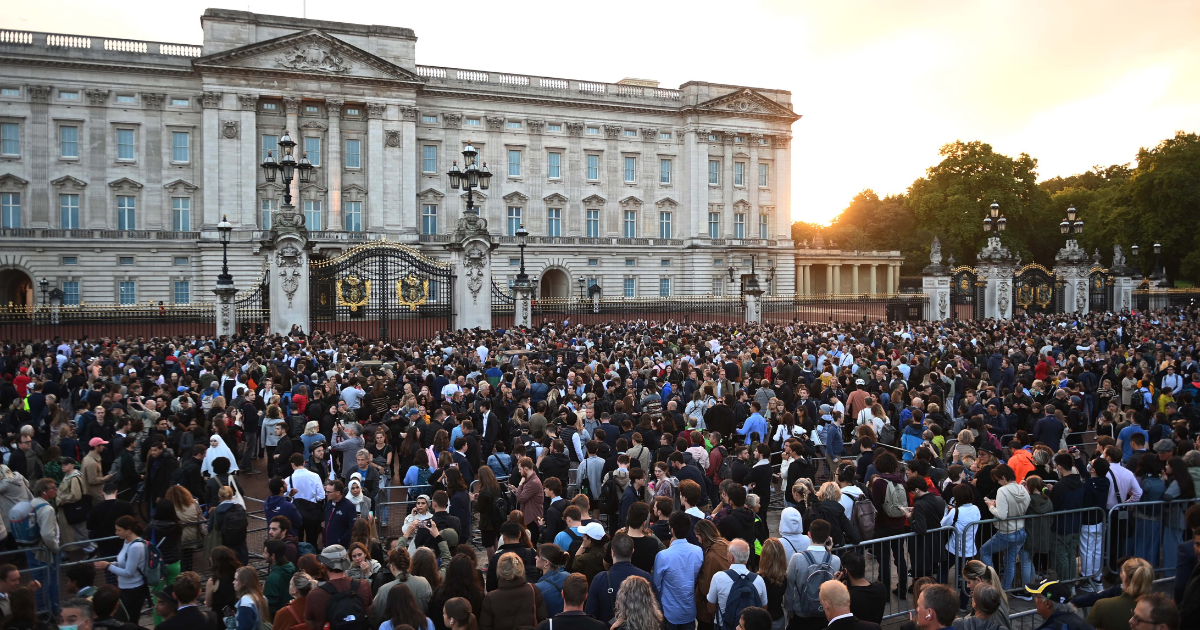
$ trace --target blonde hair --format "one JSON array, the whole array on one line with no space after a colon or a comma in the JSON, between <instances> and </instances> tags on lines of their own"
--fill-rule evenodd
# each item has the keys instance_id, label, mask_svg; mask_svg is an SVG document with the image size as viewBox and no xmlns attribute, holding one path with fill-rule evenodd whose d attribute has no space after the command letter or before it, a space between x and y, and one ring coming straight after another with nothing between
<instances>
[{"instance_id":1,"label":"blonde hair","mask_svg":"<svg viewBox=\"0 0 1200 630\"><path fill-rule=\"evenodd\" d=\"M969 445L973 444L974 439L974 435L970 429L964 429L959 432L957 439L960 444Z\"/></svg>"},{"instance_id":2,"label":"blonde hair","mask_svg":"<svg viewBox=\"0 0 1200 630\"><path fill-rule=\"evenodd\" d=\"M232 500L234 496L234 490L229 486L222 486L219 490L218 496L220 501Z\"/></svg>"},{"instance_id":3,"label":"blonde hair","mask_svg":"<svg viewBox=\"0 0 1200 630\"><path fill-rule=\"evenodd\" d=\"M519 556L512 552L507 552L502 555L497 564L497 577L502 580L514 580L518 575L523 575L525 570L523 562Z\"/></svg>"},{"instance_id":4,"label":"blonde hair","mask_svg":"<svg viewBox=\"0 0 1200 630\"><path fill-rule=\"evenodd\" d=\"M789 558L779 538L769 538L763 545L758 574L768 583L774 585L782 585L786 583Z\"/></svg>"},{"instance_id":5,"label":"blonde hair","mask_svg":"<svg viewBox=\"0 0 1200 630\"><path fill-rule=\"evenodd\" d=\"M617 594L615 606L615 617L622 621L626 630L659 630L662 624L663 616L648 580L639 576L630 576L624 580Z\"/></svg>"},{"instance_id":6,"label":"blonde hair","mask_svg":"<svg viewBox=\"0 0 1200 630\"><path fill-rule=\"evenodd\" d=\"M814 491L811 480L803 478L799 478L792 487L792 491L799 495L800 499L803 501L807 499Z\"/></svg>"},{"instance_id":7,"label":"blonde hair","mask_svg":"<svg viewBox=\"0 0 1200 630\"><path fill-rule=\"evenodd\" d=\"M981 580L996 589L1000 594L1003 601L1007 602L1007 594L1004 590L999 576L996 571L979 560L970 560L964 564L962 572L964 579L969 580Z\"/></svg>"},{"instance_id":8,"label":"blonde hair","mask_svg":"<svg viewBox=\"0 0 1200 630\"><path fill-rule=\"evenodd\" d=\"M1141 558L1129 558L1121 567L1123 582L1128 584L1123 586L1123 593L1135 599L1153 590L1154 574L1153 568L1149 562Z\"/></svg>"},{"instance_id":9,"label":"blonde hair","mask_svg":"<svg viewBox=\"0 0 1200 630\"><path fill-rule=\"evenodd\" d=\"M836 482L830 481L822 484L818 493L818 499L825 501L840 501L842 495L840 488Z\"/></svg>"},{"instance_id":10,"label":"blonde hair","mask_svg":"<svg viewBox=\"0 0 1200 630\"><path fill-rule=\"evenodd\" d=\"M315 421L311 421L305 424L304 435L316 435L319 431L319 423Z\"/></svg>"}]
</instances>

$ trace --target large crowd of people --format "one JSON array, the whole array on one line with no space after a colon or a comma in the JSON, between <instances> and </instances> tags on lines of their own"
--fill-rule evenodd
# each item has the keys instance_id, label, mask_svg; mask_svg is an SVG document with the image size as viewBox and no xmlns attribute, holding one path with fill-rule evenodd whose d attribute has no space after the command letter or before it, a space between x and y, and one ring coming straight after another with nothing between
<instances>
[{"instance_id":1,"label":"large crowd of people","mask_svg":"<svg viewBox=\"0 0 1200 630\"><path fill-rule=\"evenodd\" d=\"M1029 600L1046 630L1176 630L1200 625L1200 534L1200 408L1200 310L1024 317L1007 321L741 325L635 321L593 325L549 324L530 330L448 331L422 341L382 343L342 333L211 339L204 337L0 341L0 510L7 516L0 557L0 627L15 629L121 627L337 630L631 630L870 630L901 609L904 623L924 630L1012 628L1013 598ZM1174 575L1175 594L1158 593L1154 579Z\"/></svg>"}]
</instances>

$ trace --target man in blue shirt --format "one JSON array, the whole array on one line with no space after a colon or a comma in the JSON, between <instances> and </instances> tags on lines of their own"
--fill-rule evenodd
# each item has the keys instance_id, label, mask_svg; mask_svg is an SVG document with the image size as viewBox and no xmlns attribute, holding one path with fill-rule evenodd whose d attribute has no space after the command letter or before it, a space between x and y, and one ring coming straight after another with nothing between
<instances>
[{"instance_id":1,"label":"man in blue shirt","mask_svg":"<svg viewBox=\"0 0 1200 630\"><path fill-rule=\"evenodd\" d=\"M745 444L750 445L751 441L750 433L758 433L760 441L766 441L768 437L768 433L769 429L768 424L761 414L761 405L756 401L751 401L750 405L752 413L746 420L741 428L737 429L737 434L746 436Z\"/></svg>"},{"instance_id":2,"label":"man in blue shirt","mask_svg":"<svg viewBox=\"0 0 1200 630\"><path fill-rule=\"evenodd\" d=\"M684 512L674 512L669 519L672 536L671 545L655 557L652 585L659 596L664 618L664 630L694 630L696 622L695 586L703 560L703 552L699 547L686 541L691 525L691 519Z\"/></svg>"},{"instance_id":3,"label":"man in blue shirt","mask_svg":"<svg viewBox=\"0 0 1200 630\"><path fill-rule=\"evenodd\" d=\"M1124 428L1119 432L1116 444L1123 449L1123 459L1127 459L1133 454L1131 440L1133 434L1140 433L1145 437L1147 443L1149 443L1150 438L1149 434L1141 424L1147 422L1147 416L1144 414L1137 418L1138 422ZM1138 395L1135 391L1134 395Z\"/></svg>"}]
</instances>

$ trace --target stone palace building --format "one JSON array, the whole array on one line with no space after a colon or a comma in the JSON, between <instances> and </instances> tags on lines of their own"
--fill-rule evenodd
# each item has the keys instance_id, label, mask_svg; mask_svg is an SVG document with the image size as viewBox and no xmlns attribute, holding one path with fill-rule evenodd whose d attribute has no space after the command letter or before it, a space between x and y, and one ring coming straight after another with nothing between
<instances>
[{"instance_id":1,"label":"stone palace building","mask_svg":"<svg viewBox=\"0 0 1200 630\"><path fill-rule=\"evenodd\" d=\"M316 167L312 181L292 190L296 205L304 214L316 261L337 255L356 243L381 240L411 244L432 258L447 259L445 246L466 203L445 174L468 142L477 148L493 174L491 188L475 198L499 247L491 255L497 285L516 277L519 253L514 232L522 222L531 233L525 260L540 296L573 296L584 285L599 284L605 296L646 296L731 293L754 259L762 280L772 267L770 293L811 292L828 284L820 271L805 287L796 281L800 262L790 235L790 129L797 119L788 91L692 81L670 90L654 81L627 79L615 83L416 65L416 35L408 28L340 23L210 9L202 15L203 47L104 37L0 30L0 303L42 303L42 290L60 289L64 303L210 303L222 256L215 224L225 215L235 228L228 256L238 288L253 286L265 268L261 250L282 195L280 183L266 183L260 164L286 128ZM895 257L883 261L890 287ZM836 281L846 293L859 275Z\"/></svg>"}]
</instances>

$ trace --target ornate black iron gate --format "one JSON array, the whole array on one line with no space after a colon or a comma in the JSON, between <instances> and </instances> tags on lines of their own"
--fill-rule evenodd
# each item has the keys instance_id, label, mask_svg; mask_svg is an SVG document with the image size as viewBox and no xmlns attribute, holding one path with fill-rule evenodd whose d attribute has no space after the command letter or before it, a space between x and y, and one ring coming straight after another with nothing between
<instances>
[{"instance_id":1,"label":"ornate black iron gate","mask_svg":"<svg viewBox=\"0 0 1200 630\"><path fill-rule=\"evenodd\" d=\"M950 317L957 319L983 319L982 309L983 300L980 296L981 289L976 269L966 266L962 266L952 269L950 297L951 302Z\"/></svg>"},{"instance_id":2,"label":"ornate black iron gate","mask_svg":"<svg viewBox=\"0 0 1200 630\"><path fill-rule=\"evenodd\" d=\"M241 335L245 336L266 334L270 325L270 281L268 267L262 273L251 288L246 291L237 294L234 299L234 305L236 313L236 325Z\"/></svg>"},{"instance_id":3,"label":"ornate black iron gate","mask_svg":"<svg viewBox=\"0 0 1200 630\"><path fill-rule=\"evenodd\" d=\"M1021 268L1014 276L1013 284L1014 292L1014 304L1013 315L1043 313L1050 314L1062 311L1061 297L1063 293L1053 272L1038 264L1032 263Z\"/></svg>"},{"instance_id":4,"label":"ornate black iron gate","mask_svg":"<svg viewBox=\"0 0 1200 630\"><path fill-rule=\"evenodd\" d=\"M452 266L436 261L405 245L385 242L374 242L358 246L335 258L310 263L310 331L350 332L365 338L376 336L382 341L420 339L451 328L454 314Z\"/></svg>"},{"instance_id":5,"label":"ornate black iron gate","mask_svg":"<svg viewBox=\"0 0 1200 630\"><path fill-rule=\"evenodd\" d=\"M1106 269L1097 266L1092 268L1089 275L1089 311L1093 312L1113 310L1113 290L1114 282L1110 273Z\"/></svg>"}]
</instances>

